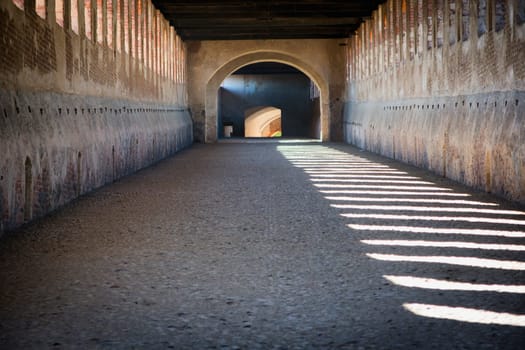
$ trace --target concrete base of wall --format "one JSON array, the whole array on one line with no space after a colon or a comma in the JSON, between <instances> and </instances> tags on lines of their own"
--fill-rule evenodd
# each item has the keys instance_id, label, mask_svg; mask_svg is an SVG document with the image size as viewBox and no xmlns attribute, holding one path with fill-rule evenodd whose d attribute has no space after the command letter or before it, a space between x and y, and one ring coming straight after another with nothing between
<instances>
[{"instance_id":1,"label":"concrete base of wall","mask_svg":"<svg viewBox=\"0 0 525 350\"><path fill-rule=\"evenodd\" d=\"M188 146L193 142L192 122L187 110L172 106L52 93L35 93L0 91L0 233L13 229L35 218L40 217L67 203L78 196L163 159Z\"/></svg>"},{"instance_id":2,"label":"concrete base of wall","mask_svg":"<svg viewBox=\"0 0 525 350\"><path fill-rule=\"evenodd\" d=\"M463 96L400 100L387 102L348 102L345 107L345 140L349 143L370 151L427 169L475 188L490 192L525 205L525 91L511 91Z\"/></svg>"}]
</instances>

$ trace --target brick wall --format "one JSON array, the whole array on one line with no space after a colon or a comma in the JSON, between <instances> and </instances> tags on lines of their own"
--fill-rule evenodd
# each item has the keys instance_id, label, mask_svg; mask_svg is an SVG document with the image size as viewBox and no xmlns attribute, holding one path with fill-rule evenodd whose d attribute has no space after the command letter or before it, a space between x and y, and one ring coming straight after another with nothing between
<instances>
[{"instance_id":1,"label":"brick wall","mask_svg":"<svg viewBox=\"0 0 525 350\"><path fill-rule=\"evenodd\" d=\"M524 8L522 0L452 1L390 0L378 8L349 41L347 53L347 90L345 108L345 140L360 147L428 169L477 188L500 195L525 204L525 43Z\"/></svg>"},{"instance_id":2,"label":"brick wall","mask_svg":"<svg viewBox=\"0 0 525 350\"><path fill-rule=\"evenodd\" d=\"M91 1L91 37L86 31L83 9L75 17L69 0L64 1L64 24L57 23L55 1L48 0L44 11L36 11L34 1L25 0L22 9L9 0L0 3L0 234L62 206L78 196L151 164L172 154L192 143L192 122L187 109L184 44L165 20L149 1L140 2L143 10L126 11L129 21L135 20L134 35L123 35L133 29L124 22L124 7L130 4L129 0ZM138 41L131 46L132 38Z\"/></svg>"}]
</instances>

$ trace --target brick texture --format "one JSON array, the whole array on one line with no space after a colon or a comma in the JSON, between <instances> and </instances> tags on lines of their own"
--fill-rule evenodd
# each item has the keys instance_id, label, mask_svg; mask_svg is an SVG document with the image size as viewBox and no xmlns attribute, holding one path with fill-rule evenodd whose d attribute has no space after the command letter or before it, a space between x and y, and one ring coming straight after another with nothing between
<instances>
[{"instance_id":1,"label":"brick texture","mask_svg":"<svg viewBox=\"0 0 525 350\"><path fill-rule=\"evenodd\" d=\"M468 40L451 43L446 39L442 47L435 46L397 64L391 62L380 70L368 66L375 55L386 56L389 52L402 50L399 45L391 41L378 41L373 44L380 49L374 51L361 47L360 34L366 29L360 28L356 36L350 39L348 69L351 73L347 83L347 91L345 107L345 138L347 142L436 172L479 189L485 190L525 204L525 108L525 26L509 20L512 3L508 2L505 25L500 31L488 31L478 37L477 31L471 30ZM389 1L381 7L387 18L397 18L396 7ZM468 17L469 28L478 28L478 17ZM445 33L436 33L447 38L449 29L455 31L459 28L445 26ZM418 23L414 23L415 28L406 28L405 36L416 30ZM472 6L471 1L463 1L457 6ZM448 23L447 9L439 9L445 14L445 23ZM416 15L417 21L428 20L424 16ZM426 31L422 36L432 38L433 33ZM388 23L385 34L392 30L392 24ZM435 5L445 6L448 2L440 2ZM374 35L375 40L386 36ZM381 27L373 24L372 29ZM417 2L409 2L410 7Z\"/></svg>"},{"instance_id":2,"label":"brick texture","mask_svg":"<svg viewBox=\"0 0 525 350\"><path fill-rule=\"evenodd\" d=\"M24 12L8 0L0 3L0 233L14 229L26 222L44 215L62 206L78 196L169 156L193 142L192 121L187 110L186 87L183 73L175 80L166 74L161 75L141 62L102 43L96 42L67 29L68 21L66 17L66 30L54 22L53 15L43 20L30 7L35 5L29 1ZM29 182L25 169L26 158L31 162ZM176 64L164 51L165 57L158 57ZM179 51L176 58L183 60L184 51Z\"/></svg>"}]
</instances>

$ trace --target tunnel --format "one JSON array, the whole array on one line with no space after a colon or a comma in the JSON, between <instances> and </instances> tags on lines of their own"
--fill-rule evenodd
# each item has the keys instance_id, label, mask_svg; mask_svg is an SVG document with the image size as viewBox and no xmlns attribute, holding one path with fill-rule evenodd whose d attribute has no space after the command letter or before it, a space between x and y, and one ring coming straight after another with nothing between
<instances>
[{"instance_id":1,"label":"tunnel","mask_svg":"<svg viewBox=\"0 0 525 350\"><path fill-rule=\"evenodd\" d=\"M525 342L525 0L360 0L356 1L82 0L1 0L0 5L0 349L481 349L519 349Z\"/></svg>"}]
</instances>

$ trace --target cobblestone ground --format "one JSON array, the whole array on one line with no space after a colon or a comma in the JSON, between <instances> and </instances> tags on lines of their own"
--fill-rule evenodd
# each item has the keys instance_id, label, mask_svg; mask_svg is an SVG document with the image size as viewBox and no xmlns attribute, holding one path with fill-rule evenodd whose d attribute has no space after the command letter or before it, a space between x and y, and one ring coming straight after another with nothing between
<instances>
[{"instance_id":1,"label":"cobblestone ground","mask_svg":"<svg viewBox=\"0 0 525 350\"><path fill-rule=\"evenodd\" d=\"M340 144L302 143L229 143L197 145L163 162L88 195L48 217L3 238L0 242L0 349L56 348L100 349L188 349L192 348L269 349L339 348L354 349L520 349L525 348L525 210L485 194L476 193L435 175Z\"/></svg>"}]
</instances>

